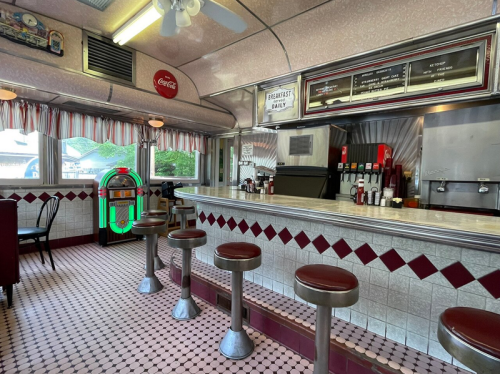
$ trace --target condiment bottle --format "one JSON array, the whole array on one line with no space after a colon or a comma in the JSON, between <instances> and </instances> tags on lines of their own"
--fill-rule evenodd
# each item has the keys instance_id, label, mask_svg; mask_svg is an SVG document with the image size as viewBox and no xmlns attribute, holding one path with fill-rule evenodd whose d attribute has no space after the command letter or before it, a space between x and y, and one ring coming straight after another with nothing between
<instances>
[{"instance_id":1,"label":"condiment bottle","mask_svg":"<svg viewBox=\"0 0 500 374\"><path fill-rule=\"evenodd\" d=\"M274 176L270 176L269 185L269 195L274 195Z\"/></svg>"},{"instance_id":2,"label":"condiment bottle","mask_svg":"<svg viewBox=\"0 0 500 374\"><path fill-rule=\"evenodd\" d=\"M360 179L358 183L357 193L357 197L356 204L359 205L363 205L364 203L364 180L362 179Z\"/></svg>"}]
</instances>

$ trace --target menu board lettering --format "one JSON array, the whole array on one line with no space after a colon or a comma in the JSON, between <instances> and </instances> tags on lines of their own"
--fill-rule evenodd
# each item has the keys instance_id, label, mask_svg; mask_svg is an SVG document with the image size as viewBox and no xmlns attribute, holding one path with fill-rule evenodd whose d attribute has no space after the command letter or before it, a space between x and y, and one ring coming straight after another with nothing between
<instances>
[{"instance_id":1,"label":"menu board lettering","mask_svg":"<svg viewBox=\"0 0 500 374\"><path fill-rule=\"evenodd\" d=\"M359 100L381 96L385 96L389 94L402 93L404 89L406 77L406 63L394 66L386 67L354 75L353 80L353 100Z\"/></svg>"},{"instance_id":2,"label":"menu board lettering","mask_svg":"<svg viewBox=\"0 0 500 374\"><path fill-rule=\"evenodd\" d=\"M317 107L345 102L349 102L351 86L351 76L325 81L319 83L311 84L309 88L309 107Z\"/></svg>"},{"instance_id":3,"label":"menu board lettering","mask_svg":"<svg viewBox=\"0 0 500 374\"><path fill-rule=\"evenodd\" d=\"M445 54L411 62L410 65L410 73L408 85L408 91L413 91L443 87L460 84L475 82L477 81L477 68L478 54L479 46L461 51Z\"/></svg>"}]
</instances>

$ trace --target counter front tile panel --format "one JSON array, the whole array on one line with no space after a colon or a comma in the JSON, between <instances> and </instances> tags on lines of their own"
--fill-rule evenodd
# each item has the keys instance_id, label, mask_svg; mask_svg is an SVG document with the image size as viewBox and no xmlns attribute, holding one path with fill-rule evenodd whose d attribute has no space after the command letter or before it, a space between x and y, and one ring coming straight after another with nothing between
<instances>
[{"instance_id":1,"label":"counter front tile panel","mask_svg":"<svg viewBox=\"0 0 500 374\"><path fill-rule=\"evenodd\" d=\"M216 246L229 241L244 241L254 243L263 249L262 267L245 274L245 279L302 302L293 291L294 273L297 268L306 264L323 263L341 267L354 273L360 281L360 301L350 308L338 309L333 312L335 316L396 341L444 360L450 360L437 341L437 323L439 315L447 308L454 306L472 306L500 313L500 254L480 251L336 226L224 207L214 204L198 203L198 214L197 227L207 231L208 244L196 251L197 259L213 265L213 252Z\"/></svg>"}]
</instances>

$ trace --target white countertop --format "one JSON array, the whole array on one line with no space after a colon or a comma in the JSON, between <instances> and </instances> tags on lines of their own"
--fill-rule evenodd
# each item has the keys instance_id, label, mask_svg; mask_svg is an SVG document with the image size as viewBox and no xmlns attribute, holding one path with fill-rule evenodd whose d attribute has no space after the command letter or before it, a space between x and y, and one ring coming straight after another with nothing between
<instances>
[{"instance_id":1,"label":"white countertop","mask_svg":"<svg viewBox=\"0 0 500 374\"><path fill-rule=\"evenodd\" d=\"M176 195L195 201L217 204L226 202L231 208L240 207L244 209L265 209L266 214L283 215L289 216L299 213L305 214L309 213L311 220L315 217L321 222L321 217L335 217L339 222L343 219L348 219L352 222L356 222L356 218L360 221L376 221L382 223L398 225L398 224L409 225L408 230L415 226L424 229L445 229L450 235L452 230L458 235L470 233L489 236L489 241L493 241L500 249L500 217L496 217L430 210L406 208L397 209L389 207L367 206L358 206L350 202L276 195L268 195L250 194L233 187L212 188L208 187L189 187L176 190Z\"/></svg>"}]
</instances>

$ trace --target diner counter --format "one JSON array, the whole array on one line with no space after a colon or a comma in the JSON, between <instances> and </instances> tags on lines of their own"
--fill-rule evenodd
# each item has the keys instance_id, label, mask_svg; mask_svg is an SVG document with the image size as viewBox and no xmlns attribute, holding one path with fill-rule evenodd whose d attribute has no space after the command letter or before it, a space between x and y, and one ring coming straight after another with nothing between
<instances>
[{"instance_id":1,"label":"diner counter","mask_svg":"<svg viewBox=\"0 0 500 374\"><path fill-rule=\"evenodd\" d=\"M483 250L500 252L500 217L496 217L429 210L406 208L397 209L388 207L383 208L376 206L357 206L350 202L276 195L268 195L250 194L233 187L212 188L208 187L186 187L175 190L176 196L196 202L218 205L231 209L240 209L257 213L318 222L335 224L339 226L404 237Z\"/></svg>"}]
</instances>

